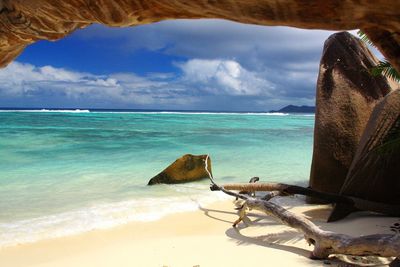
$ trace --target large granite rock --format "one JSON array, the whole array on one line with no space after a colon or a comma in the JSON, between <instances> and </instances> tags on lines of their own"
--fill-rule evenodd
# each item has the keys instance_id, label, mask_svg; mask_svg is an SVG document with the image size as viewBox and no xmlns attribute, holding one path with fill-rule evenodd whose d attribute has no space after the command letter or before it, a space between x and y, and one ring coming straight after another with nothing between
<instances>
[{"instance_id":1,"label":"large granite rock","mask_svg":"<svg viewBox=\"0 0 400 267\"><path fill-rule=\"evenodd\" d=\"M391 204L400 204L400 102L400 90L398 89L386 96L375 108L363 134L354 159L348 174L340 192L342 194L376 202ZM330 220L336 220L345 216L352 211L347 209L345 205L337 205L332 213ZM384 209L381 213L386 213Z\"/></svg>"},{"instance_id":2,"label":"large granite rock","mask_svg":"<svg viewBox=\"0 0 400 267\"><path fill-rule=\"evenodd\" d=\"M375 77L371 75L369 70L376 64L377 60L363 43L357 38L346 32L340 32L332 35L326 40L321 61L317 86L313 157L310 178L310 188L324 192L339 193L347 174L354 156L360 139L373 108L379 100L391 90L386 78L379 76ZM309 202L319 202L314 199L309 199Z\"/></svg>"},{"instance_id":3,"label":"large granite rock","mask_svg":"<svg viewBox=\"0 0 400 267\"><path fill-rule=\"evenodd\" d=\"M148 185L161 184L159 183L170 184L181 183L194 181L210 177L205 169L205 160L207 159L207 155L195 155L187 154L179 158L160 173L148 181ZM211 174L211 161L209 156L207 162L208 166L208 170Z\"/></svg>"},{"instance_id":4,"label":"large granite rock","mask_svg":"<svg viewBox=\"0 0 400 267\"><path fill-rule=\"evenodd\" d=\"M117 27L145 24L167 19L202 18L220 18L249 24L292 26L300 28L336 30L363 29L381 50L386 57L400 70L400 34L400 1L374 1L372 5L370 1L349 0L345 1L331 0L311 1L287 0L283 1L269 0L248 0L244 1L236 0L219 1L179 0L115 0L111 1L97 0L71 0L65 1L43 0L0 0L0 66L5 66L21 53L26 46L39 40L54 40L62 38L77 29L96 23Z\"/></svg>"}]
</instances>

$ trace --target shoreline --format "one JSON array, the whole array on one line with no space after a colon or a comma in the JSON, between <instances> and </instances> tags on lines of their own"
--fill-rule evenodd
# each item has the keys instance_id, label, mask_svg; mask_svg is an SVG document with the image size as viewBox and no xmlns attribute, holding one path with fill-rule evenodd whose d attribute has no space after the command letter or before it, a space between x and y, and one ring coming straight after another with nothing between
<instances>
[{"instance_id":1,"label":"shoreline","mask_svg":"<svg viewBox=\"0 0 400 267\"><path fill-rule=\"evenodd\" d=\"M175 188L176 191L183 190L189 190L184 194L166 197L150 197L118 201L114 202L93 204L90 206L63 212L3 223L0 223L0 249L16 246L22 244L29 244L36 243L46 240L54 239L84 234L89 232L112 229L133 223L142 223L157 221L165 217L173 214L189 212L198 210L198 206L207 206L230 198L221 192L213 192L204 190L205 188L190 186L192 187L179 187ZM205 192L197 193L201 191Z\"/></svg>"},{"instance_id":2,"label":"shoreline","mask_svg":"<svg viewBox=\"0 0 400 267\"><path fill-rule=\"evenodd\" d=\"M144 222L133 222L109 229L92 231L76 235L39 241L35 243L23 244L0 249L0 266L14 267L28 267L107 266L167 266L171 267L182 266L257 266L269 264L273 266L323 266L323 261L310 260L308 256L311 249L304 240L301 234L265 215L249 216L252 221L248 226L242 222L236 230L231 225L238 218L232 200L226 200L213 203L194 211L176 213L168 215L156 221ZM330 205L305 205L300 198L283 199L281 204L292 211L311 217L314 222L324 228L337 232L354 235L378 233L390 233L390 225L398 221L398 218L391 218L368 214L355 214L338 223L328 224L324 222L330 210ZM371 266L378 266L387 263L386 259L379 258L357 259L346 260L363 262ZM337 265L337 260L329 260L330 265Z\"/></svg>"},{"instance_id":3,"label":"shoreline","mask_svg":"<svg viewBox=\"0 0 400 267\"><path fill-rule=\"evenodd\" d=\"M89 109L85 108L79 109L58 109L36 108L38 109L30 108L22 108L18 109L8 108L0 108L0 112L9 113L69 113L73 114L78 113L82 113L93 114L100 113L106 114L110 113L121 114L134 114L165 115L233 115L254 116L258 115L263 116L296 116L315 117L315 112L290 112L268 111L211 111L181 110L183 111L175 110L126 110L122 109L118 110L108 109Z\"/></svg>"}]
</instances>

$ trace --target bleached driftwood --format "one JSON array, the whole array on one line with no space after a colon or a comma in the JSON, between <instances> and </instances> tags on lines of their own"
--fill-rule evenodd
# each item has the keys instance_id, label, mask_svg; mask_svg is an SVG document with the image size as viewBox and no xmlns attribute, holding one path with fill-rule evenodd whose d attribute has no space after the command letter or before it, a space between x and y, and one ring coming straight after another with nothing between
<instances>
[{"instance_id":1,"label":"bleached driftwood","mask_svg":"<svg viewBox=\"0 0 400 267\"><path fill-rule=\"evenodd\" d=\"M258 184L251 184L251 188L243 187L239 188L230 186L220 186L216 184L212 175L207 171L212 185L212 190L220 190L227 194L244 200L244 203L239 214L240 218L235 223L240 222L246 215L246 209L253 209L261 211L277 219L284 224L296 229L304 234L304 237L309 244L315 246L311 254L311 258L318 259L326 259L329 255L336 254L341 254L359 256L369 256L398 257L392 262L391 266L395 266L400 258L400 234L380 234L357 237L353 237L346 235L323 230L303 216L291 212L272 202L241 194L228 190L228 188L236 190L255 191ZM277 191L284 192L282 184L275 184L262 191ZM207 170L207 158L206 160L205 169Z\"/></svg>"},{"instance_id":2,"label":"bleached driftwood","mask_svg":"<svg viewBox=\"0 0 400 267\"><path fill-rule=\"evenodd\" d=\"M346 235L323 230L304 217L291 212L272 202L251 198L247 198L243 209L249 208L259 210L278 219L283 223L304 233L305 240L311 245L314 245L314 249L312 252L312 257L320 259L324 259L333 254L340 254L364 256L369 255L388 257L392 257L399 256L400 252L400 235L383 234L377 235L371 235L359 237L353 237Z\"/></svg>"},{"instance_id":3,"label":"bleached driftwood","mask_svg":"<svg viewBox=\"0 0 400 267\"><path fill-rule=\"evenodd\" d=\"M340 204L347 205L352 208L360 210L376 212L391 216L400 216L400 205L395 205L384 203L370 201L363 199L335 194L320 192L312 189L299 186L279 183L235 183L233 184L224 184L223 187L227 190L247 191L251 192L258 191L278 191L288 195L292 195L297 194L309 196L322 199L330 202Z\"/></svg>"}]
</instances>

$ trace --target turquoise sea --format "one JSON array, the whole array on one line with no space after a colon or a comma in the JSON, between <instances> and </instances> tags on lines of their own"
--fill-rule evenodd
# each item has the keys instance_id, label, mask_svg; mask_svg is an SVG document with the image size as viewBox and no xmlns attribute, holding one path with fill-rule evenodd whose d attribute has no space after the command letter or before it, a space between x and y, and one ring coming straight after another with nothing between
<instances>
[{"instance_id":1,"label":"turquoise sea","mask_svg":"<svg viewBox=\"0 0 400 267\"><path fill-rule=\"evenodd\" d=\"M213 174L218 182L247 182L252 176L258 176L264 181L295 183L307 183L311 161L314 115L255 113L169 112L135 112L68 110L1 110L0 115L0 247L110 227L132 221L142 221L155 220L170 213L190 210L225 197L220 193L208 191L208 180L186 184L172 185L146 186L148 180L161 171L177 158L187 153L196 154L209 154L212 161Z\"/></svg>"}]
</instances>

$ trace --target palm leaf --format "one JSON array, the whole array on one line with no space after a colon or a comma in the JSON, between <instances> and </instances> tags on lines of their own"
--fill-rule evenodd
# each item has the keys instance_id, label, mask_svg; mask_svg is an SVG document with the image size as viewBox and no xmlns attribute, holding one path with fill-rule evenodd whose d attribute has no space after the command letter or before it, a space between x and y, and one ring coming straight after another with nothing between
<instances>
[{"instance_id":1,"label":"palm leaf","mask_svg":"<svg viewBox=\"0 0 400 267\"><path fill-rule=\"evenodd\" d=\"M368 34L365 34L362 30L358 30L357 33L357 34L361 40L365 43L366 43L371 46L375 47L374 43L371 41L367 35Z\"/></svg>"},{"instance_id":2,"label":"palm leaf","mask_svg":"<svg viewBox=\"0 0 400 267\"><path fill-rule=\"evenodd\" d=\"M371 68L371 73L373 76L377 76L382 75L399 83L400 83L400 75L392 65L385 59L383 60L378 62L378 63L375 67ZM371 46L375 46L371 40L368 37L362 30L358 30L357 33L361 40Z\"/></svg>"},{"instance_id":3,"label":"palm leaf","mask_svg":"<svg viewBox=\"0 0 400 267\"><path fill-rule=\"evenodd\" d=\"M396 138L396 139L389 141L376 148L376 152L380 154L384 154L391 153L395 151L399 151L400 149L400 138Z\"/></svg>"},{"instance_id":4,"label":"palm leaf","mask_svg":"<svg viewBox=\"0 0 400 267\"><path fill-rule=\"evenodd\" d=\"M384 76L393 80L400 83L400 75L389 62L385 59L381 61L375 66L371 70L372 75L376 76L380 75L384 75Z\"/></svg>"}]
</instances>

